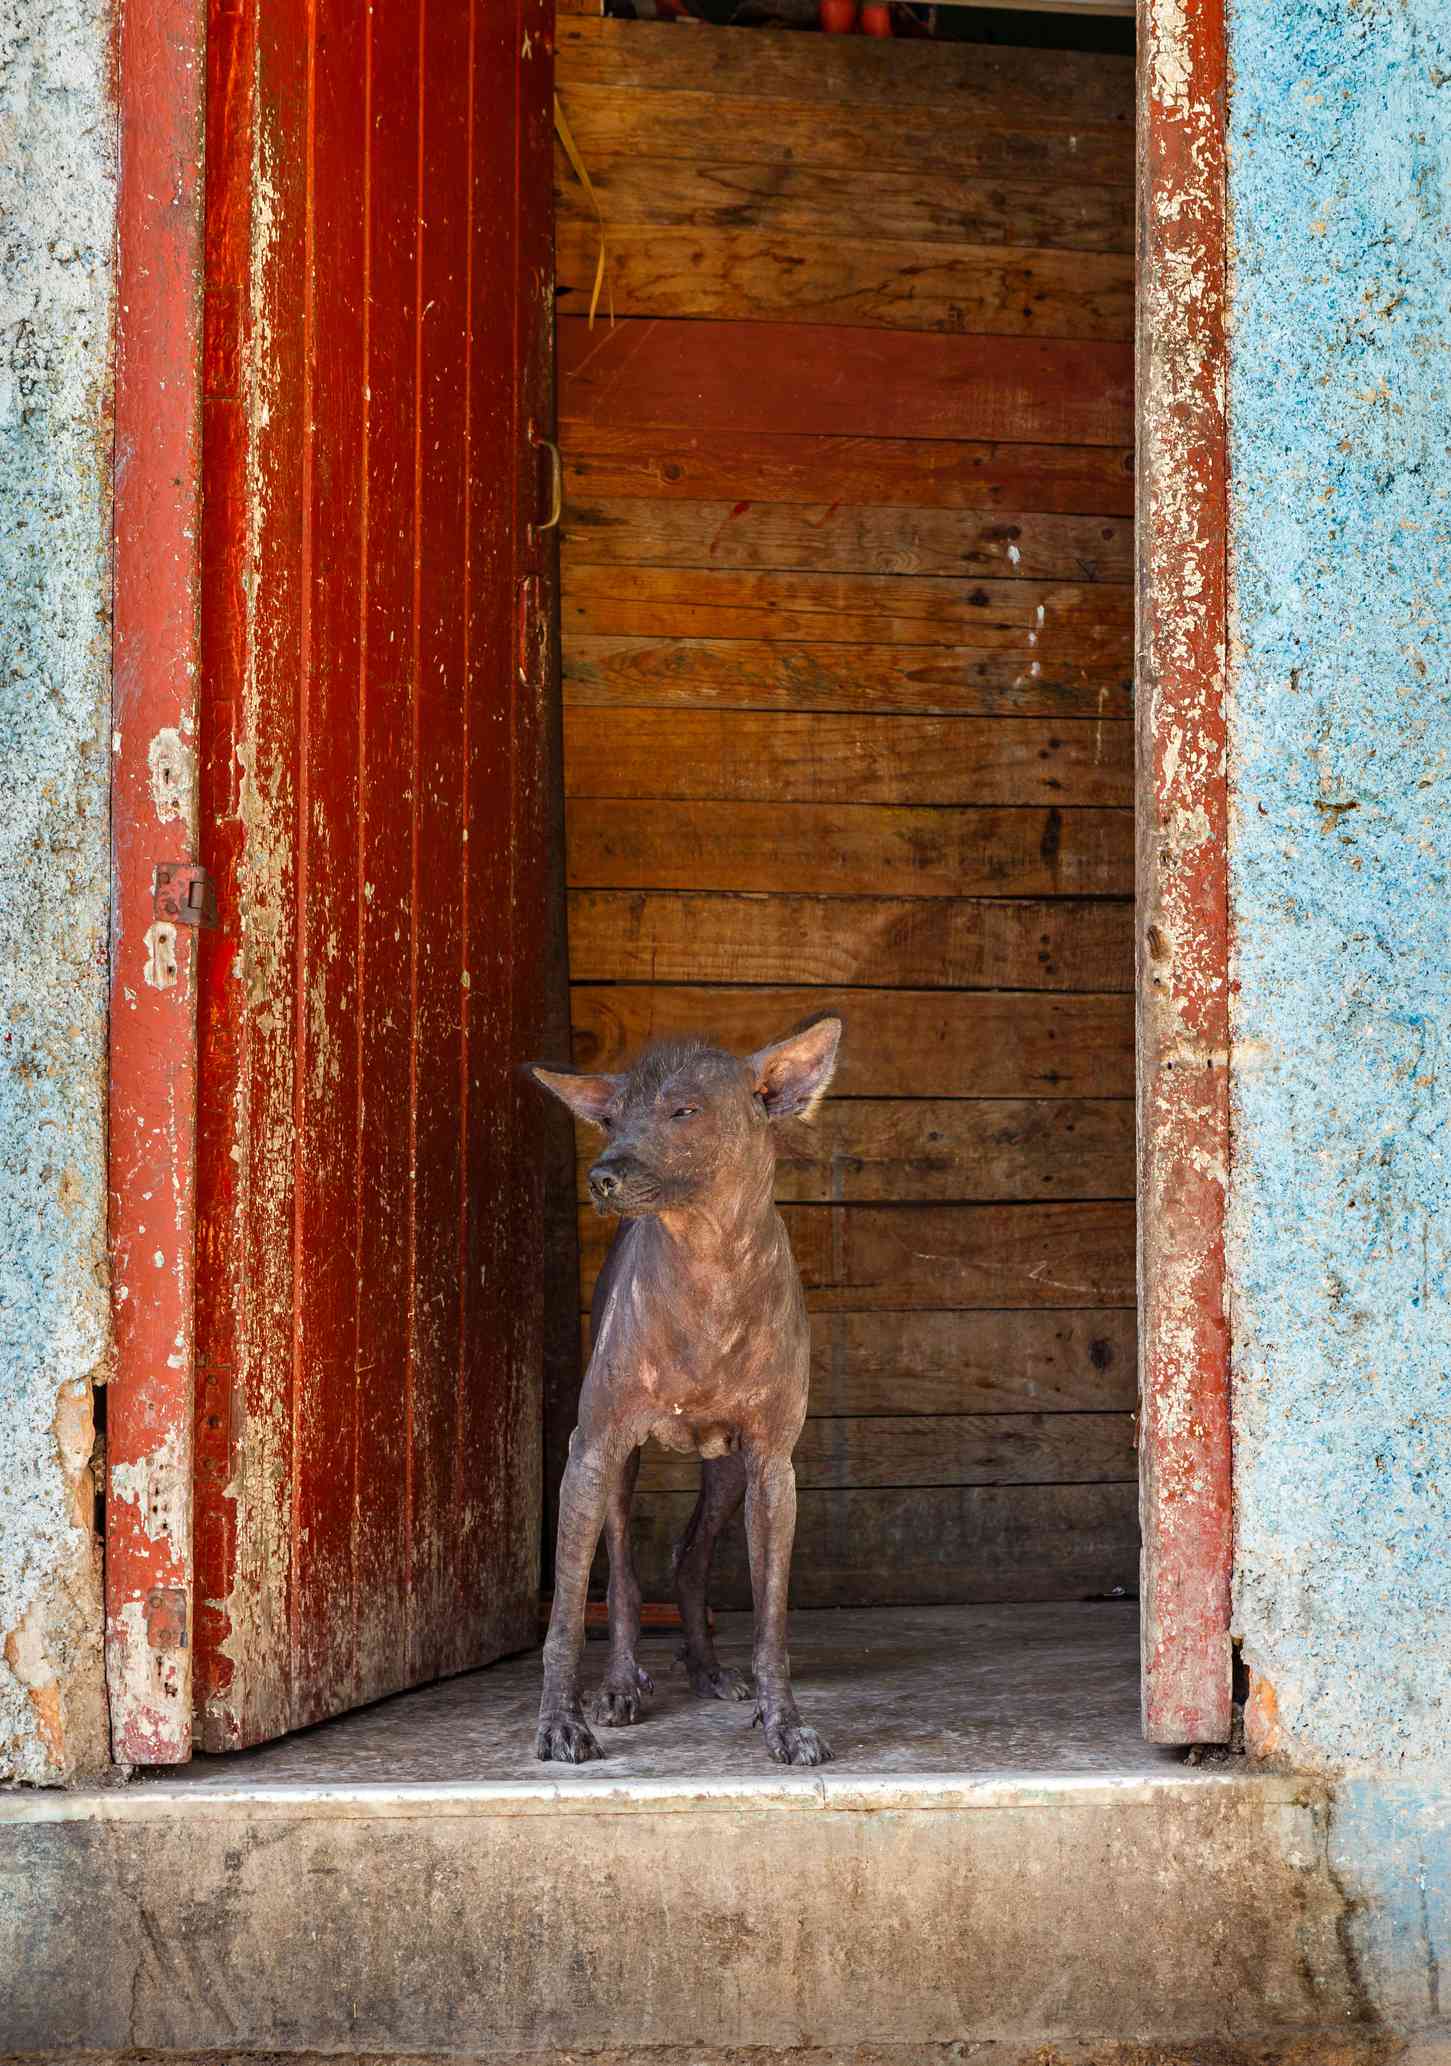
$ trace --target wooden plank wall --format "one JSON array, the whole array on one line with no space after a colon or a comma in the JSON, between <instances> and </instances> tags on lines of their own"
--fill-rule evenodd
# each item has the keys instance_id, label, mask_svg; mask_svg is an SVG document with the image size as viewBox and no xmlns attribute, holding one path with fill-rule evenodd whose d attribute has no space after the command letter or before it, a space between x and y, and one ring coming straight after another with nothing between
<instances>
[{"instance_id":1,"label":"wooden plank wall","mask_svg":"<svg viewBox=\"0 0 1451 2066\"><path fill-rule=\"evenodd\" d=\"M562 153L558 155L560 408L566 481L562 598L574 1041L580 1065L614 1067L654 1033L703 1030L745 1048L832 1004L848 1023L837 1091L810 1132L786 1143L779 1188L814 1311L813 1413L797 1453L801 1516L792 1595L800 1605L1067 1598L1136 1586L1131 950L1133 65L1123 57L601 21L560 18L559 93L607 219L614 321L585 322L599 230ZM636 1527L647 1592L666 1591L669 1543L693 1503L694 1463L647 1452ZM749 1585L739 1539L724 1553L720 1598L744 1604ZM610 1229L582 1213L584 1302Z\"/></svg>"}]
</instances>

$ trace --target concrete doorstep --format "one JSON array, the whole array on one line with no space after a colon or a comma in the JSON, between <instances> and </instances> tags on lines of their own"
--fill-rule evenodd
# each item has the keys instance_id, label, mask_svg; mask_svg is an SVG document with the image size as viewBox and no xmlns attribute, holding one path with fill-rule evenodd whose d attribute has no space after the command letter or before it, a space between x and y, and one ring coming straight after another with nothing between
<instances>
[{"instance_id":1,"label":"concrete doorstep","mask_svg":"<svg viewBox=\"0 0 1451 2066\"><path fill-rule=\"evenodd\" d=\"M772 1769L742 1707L689 1701L661 1655L655 1719L607 1739L608 1761L573 1771L534 1765L520 1728L538 1680L528 1659L391 1702L266 1750L107 1790L0 1796L0 2051L33 2058L436 2058L668 2066L791 2058L869 2066L1087 2066L1451 2060L1451 2052L1406 2046L1439 2031L1439 1958L1447 1921L1446 1798L1415 1787L1354 1789L1146 1750L1131 1728L1133 1616L1123 1610L954 1611L957 1618L801 1616L792 1643L803 1707L837 1739L839 1762L814 1773ZM974 1772L954 1733L979 1729ZM689 1756L702 1776L661 1769ZM725 1618L723 1651L744 1638Z\"/></svg>"}]
</instances>

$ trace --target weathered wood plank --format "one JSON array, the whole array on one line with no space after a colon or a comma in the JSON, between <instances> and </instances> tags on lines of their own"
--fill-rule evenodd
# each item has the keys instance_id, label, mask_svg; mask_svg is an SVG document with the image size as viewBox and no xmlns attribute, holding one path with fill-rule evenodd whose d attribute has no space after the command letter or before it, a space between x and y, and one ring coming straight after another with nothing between
<instances>
[{"instance_id":1,"label":"weathered wood plank","mask_svg":"<svg viewBox=\"0 0 1451 2066\"><path fill-rule=\"evenodd\" d=\"M1133 907L1125 902L815 897L577 890L570 898L570 967L577 982L723 983L855 985L888 984L907 987L1115 991L1132 987Z\"/></svg>"},{"instance_id":2,"label":"weathered wood plank","mask_svg":"<svg viewBox=\"0 0 1451 2066\"><path fill-rule=\"evenodd\" d=\"M1134 1297L1134 1213L1132 1200L1004 1205L788 1206L784 1208L807 1295L816 1308L944 1309L1013 1306L1122 1305Z\"/></svg>"},{"instance_id":3,"label":"weathered wood plank","mask_svg":"<svg viewBox=\"0 0 1451 2066\"><path fill-rule=\"evenodd\" d=\"M922 331L1086 340L1129 340L1133 329L1133 258L1129 254L897 241L870 242L800 233L677 229L609 224L609 291L616 316L816 323ZM587 308L595 279L599 242L598 226L565 220L556 237L556 280L562 308Z\"/></svg>"},{"instance_id":4,"label":"weathered wood plank","mask_svg":"<svg viewBox=\"0 0 1451 2066\"><path fill-rule=\"evenodd\" d=\"M838 1095L876 1097L1123 1097L1132 1095L1132 999L1119 995L841 989L830 998L847 1023L834 1088ZM624 1066L651 1039L692 1034L715 1039L738 1052L750 1052L824 1006L820 990L758 987L641 987L622 985L574 987L571 999L575 1059L581 1068L608 1070Z\"/></svg>"},{"instance_id":5,"label":"weathered wood plank","mask_svg":"<svg viewBox=\"0 0 1451 2066\"><path fill-rule=\"evenodd\" d=\"M557 327L561 424L575 423L737 433L780 432L874 437L1126 446L1132 442L1132 348L1128 343L874 330L855 331L845 353L839 330L830 323L658 320L589 328L584 314L560 317Z\"/></svg>"},{"instance_id":6,"label":"weathered wood plank","mask_svg":"<svg viewBox=\"0 0 1451 2066\"><path fill-rule=\"evenodd\" d=\"M1015 511L1132 517L1133 455L1131 447L968 442L775 432L666 432L574 422L565 427L565 480L570 500L617 498L775 503L821 502L849 507Z\"/></svg>"},{"instance_id":7,"label":"weathered wood plank","mask_svg":"<svg viewBox=\"0 0 1451 2066\"><path fill-rule=\"evenodd\" d=\"M826 1416L1133 1411L1137 1399L1135 1314L1127 1308L1068 1311L831 1312L810 1315L812 1349L810 1414ZM581 1314L582 1361L588 1357L589 1318Z\"/></svg>"},{"instance_id":8,"label":"weathered wood plank","mask_svg":"<svg viewBox=\"0 0 1451 2066\"><path fill-rule=\"evenodd\" d=\"M1119 1597L1135 1593L1138 1575L1137 1488L1132 1484L1099 1485L819 1490L800 1494L790 1597L796 1607L891 1604L979 1603ZM643 1494L636 1502L631 1531L635 1557L647 1598L671 1598L670 1556L695 1504L693 1492ZM717 1545L710 1597L719 1608L751 1605L743 1525L737 1520Z\"/></svg>"},{"instance_id":9,"label":"weathered wood plank","mask_svg":"<svg viewBox=\"0 0 1451 2066\"><path fill-rule=\"evenodd\" d=\"M1134 1213L1132 1200L1069 1203L845 1206L786 1204L782 1209L811 1310L928 1310L1071 1306L1123 1306L1134 1297ZM615 1227L585 1207L580 1214L582 1301L586 1306Z\"/></svg>"},{"instance_id":10,"label":"weathered wood plank","mask_svg":"<svg viewBox=\"0 0 1451 2066\"><path fill-rule=\"evenodd\" d=\"M1129 651L1094 659L1066 659L1056 650L1039 660L1036 650L995 652L950 644L904 646L809 643L790 645L775 640L643 639L573 633L564 646L564 693L567 704L819 710L943 712L963 715L1122 718L1132 715L1132 665Z\"/></svg>"},{"instance_id":11,"label":"weathered wood plank","mask_svg":"<svg viewBox=\"0 0 1451 2066\"><path fill-rule=\"evenodd\" d=\"M562 86L586 84L649 97L673 91L789 99L841 108L862 105L874 109L939 108L999 123L1013 117L1035 128L1068 126L1076 121L1108 121L1131 133L1134 113L1134 60L1124 55L944 42L878 42L865 38L760 35L750 30L716 29L701 37L680 36L673 26L606 21L587 24L573 21L560 26L557 63Z\"/></svg>"},{"instance_id":12,"label":"weathered wood plank","mask_svg":"<svg viewBox=\"0 0 1451 2066\"><path fill-rule=\"evenodd\" d=\"M569 884L575 888L777 890L842 895L875 893L917 897L1128 895L1132 887L1133 831L1131 814L1114 810L996 810L837 805L698 804L577 799L567 822Z\"/></svg>"},{"instance_id":13,"label":"weathered wood plank","mask_svg":"<svg viewBox=\"0 0 1451 2066\"><path fill-rule=\"evenodd\" d=\"M841 507L831 501L802 505L753 502L743 485L731 501L570 498L566 503L561 539L578 564L802 571L931 576L985 575L1039 581L1130 582L1133 574L1132 522L1129 518L1081 517L1021 512L983 513L885 507Z\"/></svg>"},{"instance_id":14,"label":"weathered wood plank","mask_svg":"<svg viewBox=\"0 0 1451 2066\"><path fill-rule=\"evenodd\" d=\"M860 1099L828 1099L809 1125L789 1124L781 1129L775 1193L779 1201L848 1203L905 1201L926 1202L1131 1198L1134 1192L1134 1116L1132 1100ZM586 1173L601 1150L601 1135L581 1125L577 1130L577 1196L587 1203Z\"/></svg>"},{"instance_id":15,"label":"weathered wood plank","mask_svg":"<svg viewBox=\"0 0 1451 2066\"><path fill-rule=\"evenodd\" d=\"M1133 791L1133 729L1124 719L1090 723L996 717L797 715L616 709L570 709L565 720L565 780L567 797L918 805L1000 805L1131 806Z\"/></svg>"},{"instance_id":16,"label":"weathered wood plank","mask_svg":"<svg viewBox=\"0 0 1451 2066\"><path fill-rule=\"evenodd\" d=\"M1129 1413L1019 1414L956 1417L926 1416L808 1419L793 1456L800 1490L854 1488L1123 1482L1134 1478L1133 1417ZM643 1452L639 1482L640 1493L694 1491L700 1480L699 1458L664 1450L651 1442Z\"/></svg>"},{"instance_id":17,"label":"weathered wood plank","mask_svg":"<svg viewBox=\"0 0 1451 2066\"><path fill-rule=\"evenodd\" d=\"M810 1125L783 1128L778 1165L778 1197L801 1202L979 1201L1126 1198L1134 1196L1134 1114L1131 1100L1049 1099L1011 1100L932 1099L830 1099Z\"/></svg>"},{"instance_id":18,"label":"weathered wood plank","mask_svg":"<svg viewBox=\"0 0 1451 2066\"><path fill-rule=\"evenodd\" d=\"M919 179L973 179L1133 186L1133 132L1117 121L1045 122L1043 104L1032 117L977 112L965 107L885 108L862 102L844 105L791 99L787 90L770 97L741 93L663 89L634 95L579 78L566 58L563 90L571 128L587 164L637 154L676 164L694 164L728 137L735 162L809 165L860 179L864 164L876 175L894 170Z\"/></svg>"},{"instance_id":19,"label":"weathered wood plank","mask_svg":"<svg viewBox=\"0 0 1451 2066\"><path fill-rule=\"evenodd\" d=\"M828 1415L1037 1411L1131 1411L1136 1404L1135 1314L1128 1308L1087 1311L837 1312L811 1315L812 1361L810 1412Z\"/></svg>"},{"instance_id":20,"label":"weathered wood plank","mask_svg":"<svg viewBox=\"0 0 1451 2066\"><path fill-rule=\"evenodd\" d=\"M570 634L933 645L950 642L1021 653L1029 665L1040 649L1044 658L1094 659L1122 664L1131 636L1134 591L1130 585L931 578L884 575L837 575L640 567L624 582L614 569L582 564L576 552L566 552L563 622Z\"/></svg>"},{"instance_id":21,"label":"weathered wood plank","mask_svg":"<svg viewBox=\"0 0 1451 2066\"><path fill-rule=\"evenodd\" d=\"M836 227L856 239L1129 253L1134 249L1133 197L1131 187L1027 180L971 180L954 171L885 169L873 163L869 187L845 220L839 167L783 160L778 138L756 157L734 136L703 145L699 163L641 154L595 155L589 160L590 178L611 231L622 225L760 232L816 237ZM589 225L598 221L560 147L556 153L556 201L559 220Z\"/></svg>"}]
</instances>

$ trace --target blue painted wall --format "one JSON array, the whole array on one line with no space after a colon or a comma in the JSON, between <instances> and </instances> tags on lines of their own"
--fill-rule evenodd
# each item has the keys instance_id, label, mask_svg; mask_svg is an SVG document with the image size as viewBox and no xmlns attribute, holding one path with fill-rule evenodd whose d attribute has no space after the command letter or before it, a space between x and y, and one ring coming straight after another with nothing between
<instances>
[{"instance_id":1,"label":"blue painted wall","mask_svg":"<svg viewBox=\"0 0 1451 2066\"><path fill-rule=\"evenodd\" d=\"M1451 7L1433 0L1231 0L1232 449L1232 888L1237 977L1231 1267L1236 1391L1237 1627L1259 1686L1251 1717L1264 1741L1324 1759L1447 1760L1451 1744L1451 882Z\"/></svg>"},{"instance_id":2,"label":"blue painted wall","mask_svg":"<svg viewBox=\"0 0 1451 2066\"><path fill-rule=\"evenodd\" d=\"M113 20L109 0L14 0L0 30L0 513L0 1780L57 1781L101 1768L109 1754L101 1662L100 1572L91 1477L93 1385L104 1377L110 1335L104 1240L110 650L110 410L115 131L111 94Z\"/></svg>"}]
</instances>

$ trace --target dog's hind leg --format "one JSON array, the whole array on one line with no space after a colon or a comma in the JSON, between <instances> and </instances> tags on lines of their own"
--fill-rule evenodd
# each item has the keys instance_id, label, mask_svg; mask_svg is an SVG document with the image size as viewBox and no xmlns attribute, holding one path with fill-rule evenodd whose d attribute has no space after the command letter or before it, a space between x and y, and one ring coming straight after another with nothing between
<instances>
[{"instance_id":1,"label":"dog's hind leg","mask_svg":"<svg viewBox=\"0 0 1451 2066\"><path fill-rule=\"evenodd\" d=\"M792 1689L786 1639L788 1586L797 1508L796 1485L790 1454L756 1452L750 1456L746 1519L755 1615L753 1662L758 1706L755 1719L763 1724L768 1753L780 1763L813 1766L832 1760L831 1748L800 1716Z\"/></svg>"},{"instance_id":2,"label":"dog's hind leg","mask_svg":"<svg viewBox=\"0 0 1451 2066\"><path fill-rule=\"evenodd\" d=\"M636 1448L626 1460L609 1493L604 1528L609 1560L608 1600L610 1655L606 1676L591 1705L591 1719L602 1726L622 1726L639 1720L642 1696L654 1692L653 1680L638 1664L637 1654L641 1627L641 1594L629 1537L629 1520L640 1462L640 1451Z\"/></svg>"},{"instance_id":3,"label":"dog's hind leg","mask_svg":"<svg viewBox=\"0 0 1451 2066\"><path fill-rule=\"evenodd\" d=\"M674 1585L686 1637L680 1653L693 1691L703 1697L742 1700L752 1698L752 1682L738 1670L720 1665L708 1625L707 1594L710 1565L715 1541L739 1508L746 1491L746 1467L739 1453L730 1453L703 1461L701 1490L696 1506L673 1558Z\"/></svg>"}]
</instances>

